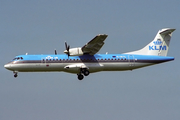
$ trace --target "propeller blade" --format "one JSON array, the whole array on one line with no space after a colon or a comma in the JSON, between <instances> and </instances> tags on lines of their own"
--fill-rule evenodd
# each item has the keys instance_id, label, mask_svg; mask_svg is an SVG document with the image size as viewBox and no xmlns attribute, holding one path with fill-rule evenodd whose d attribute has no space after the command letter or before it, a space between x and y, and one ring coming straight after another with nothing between
<instances>
[{"instance_id":1,"label":"propeller blade","mask_svg":"<svg viewBox=\"0 0 180 120\"><path fill-rule=\"evenodd\" d=\"M68 49L67 42L65 40L65 45L66 51Z\"/></svg>"},{"instance_id":2,"label":"propeller blade","mask_svg":"<svg viewBox=\"0 0 180 120\"><path fill-rule=\"evenodd\" d=\"M71 45L68 45L67 50L69 53L70 46Z\"/></svg>"},{"instance_id":3,"label":"propeller blade","mask_svg":"<svg viewBox=\"0 0 180 120\"><path fill-rule=\"evenodd\" d=\"M70 54L69 53L70 45L67 45L67 42L65 40L65 48L66 48L65 52L68 56L69 59Z\"/></svg>"}]
</instances>

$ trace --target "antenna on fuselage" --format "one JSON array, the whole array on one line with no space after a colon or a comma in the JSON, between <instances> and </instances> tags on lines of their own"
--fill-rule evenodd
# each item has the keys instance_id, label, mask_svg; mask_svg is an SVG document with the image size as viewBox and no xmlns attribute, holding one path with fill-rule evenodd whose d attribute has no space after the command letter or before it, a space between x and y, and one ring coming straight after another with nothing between
<instances>
[{"instance_id":1,"label":"antenna on fuselage","mask_svg":"<svg viewBox=\"0 0 180 120\"><path fill-rule=\"evenodd\" d=\"M55 55L57 55L57 52L55 48Z\"/></svg>"}]
</instances>

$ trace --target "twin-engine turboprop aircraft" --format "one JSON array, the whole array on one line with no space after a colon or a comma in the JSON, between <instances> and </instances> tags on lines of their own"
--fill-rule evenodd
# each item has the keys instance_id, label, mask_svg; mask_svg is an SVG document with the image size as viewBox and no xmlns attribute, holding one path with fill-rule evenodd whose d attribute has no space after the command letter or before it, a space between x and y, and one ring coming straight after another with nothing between
<instances>
[{"instance_id":1,"label":"twin-engine turboprop aircraft","mask_svg":"<svg viewBox=\"0 0 180 120\"><path fill-rule=\"evenodd\" d=\"M103 71L120 71L131 70L148 66L174 60L174 57L167 57L168 49L169 49L169 45L172 33L175 29L166 28L166 29L159 30L153 41L151 42L143 48L139 50L122 54L96 54L101 48L104 44L104 40L107 38L107 34L99 34L85 45L83 47L73 48L70 49L70 47L65 41L65 44L66 50L64 51L65 55L58 55L55 49L55 55L20 55L15 57L12 61L7 64L4 65L5 68L14 72L14 77L17 77L18 72L41 72L60 71L77 74L79 80L81 80L85 77L83 76L87 76L91 73Z\"/></svg>"}]
</instances>

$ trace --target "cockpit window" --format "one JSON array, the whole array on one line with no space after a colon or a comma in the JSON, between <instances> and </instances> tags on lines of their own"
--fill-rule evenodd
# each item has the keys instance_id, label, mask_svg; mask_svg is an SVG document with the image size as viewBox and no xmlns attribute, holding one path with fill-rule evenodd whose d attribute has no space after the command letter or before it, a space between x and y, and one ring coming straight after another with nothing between
<instances>
[{"instance_id":1,"label":"cockpit window","mask_svg":"<svg viewBox=\"0 0 180 120\"><path fill-rule=\"evenodd\" d=\"M13 61L18 60L23 60L23 57L17 57L13 59Z\"/></svg>"}]
</instances>

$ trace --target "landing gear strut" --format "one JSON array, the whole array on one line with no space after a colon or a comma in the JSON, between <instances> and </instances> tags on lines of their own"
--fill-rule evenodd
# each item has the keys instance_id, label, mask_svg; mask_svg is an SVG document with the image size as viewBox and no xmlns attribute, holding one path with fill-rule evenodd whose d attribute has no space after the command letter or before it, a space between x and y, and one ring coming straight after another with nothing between
<instances>
[{"instance_id":1,"label":"landing gear strut","mask_svg":"<svg viewBox=\"0 0 180 120\"><path fill-rule=\"evenodd\" d=\"M14 74L15 79L18 75L18 73L17 72L13 72Z\"/></svg>"},{"instance_id":2,"label":"landing gear strut","mask_svg":"<svg viewBox=\"0 0 180 120\"><path fill-rule=\"evenodd\" d=\"M88 76L90 72L85 68L81 68L80 71L79 75L78 73L77 76L78 74L78 79L81 80L85 77L84 76L85 76ZM83 76L82 74L83 74L85 75Z\"/></svg>"}]
</instances>

